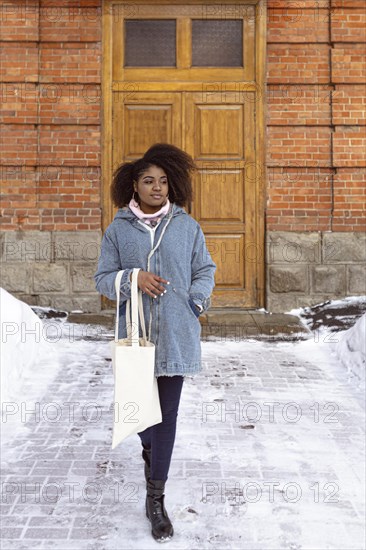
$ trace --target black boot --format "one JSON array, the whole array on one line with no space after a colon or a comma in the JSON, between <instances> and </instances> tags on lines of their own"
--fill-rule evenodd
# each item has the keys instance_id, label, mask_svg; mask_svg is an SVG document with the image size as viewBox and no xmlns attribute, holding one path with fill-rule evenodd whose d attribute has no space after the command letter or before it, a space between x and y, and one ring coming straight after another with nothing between
<instances>
[{"instance_id":1,"label":"black boot","mask_svg":"<svg viewBox=\"0 0 366 550\"><path fill-rule=\"evenodd\" d=\"M147 489L147 484L149 477L150 479L151 459L151 448L147 448L143 445L142 457L145 463L144 467L144 471L146 482L146 487Z\"/></svg>"},{"instance_id":2,"label":"black boot","mask_svg":"<svg viewBox=\"0 0 366 550\"><path fill-rule=\"evenodd\" d=\"M173 527L166 511L164 504L164 498L165 480L153 480L149 479L147 483L146 514L152 525L152 535L155 540L159 542L165 542L171 539L174 533Z\"/></svg>"}]
</instances>

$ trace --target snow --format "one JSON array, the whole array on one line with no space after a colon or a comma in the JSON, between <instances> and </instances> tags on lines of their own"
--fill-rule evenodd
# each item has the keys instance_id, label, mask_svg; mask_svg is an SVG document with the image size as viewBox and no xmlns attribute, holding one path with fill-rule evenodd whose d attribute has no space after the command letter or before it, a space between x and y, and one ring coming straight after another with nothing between
<instances>
[{"instance_id":1,"label":"snow","mask_svg":"<svg viewBox=\"0 0 366 550\"><path fill-rule=\"evenodd\" d=\"M195 380L187 380L182 396L175 443L165 501L176 531L175 538L168 544L171 549L212 548L265 550L320 548L360 550L362 542L363 463L358 382L355 372L365 373L364 352L365 319L364 315L347 331L333 332L325 325L302 341L288 341L281 335L277 341L259 340L202 342L204 372ZM49 529L73 524L77 540L48 541L40 528L40 543L29 539L6 541L10 548L42 548L111 550L157 548L144 514L143 473L140 442L137 437L130 438L116 450L111 450L111 403L113 384L109 345L113 332L102 327L39 319L29 307L2 290L1 297L2 355L1 389L3 401L21 407L24 402L30 410L32 401L39 400L43 416L40 423L31 422L28 429L21 419L21 414L10 414L3 426L7 442L2 456L3 466L11 479L45 480L45 486L58 482L62 497L54 504L17 499L9 515L14 527L19 516L49 521ZM102 500L87 498L82 491L92 482L102 491ZM58 423L47 417L47 406L56 403L63 412ZM289 483L303 492L299 502L291 501L291 490L284 499L284 487ZM298 423L292 421L293 407L284 415L285 406L295 402L301 413ZM100 408L101 420L92 422L86 411L93 412L93 403ZM258 422L255 418L256 406L245 408L248 402L255 403L262 415ZM75 403L71 423L67 403ZM21 462L33 468L27 478ZM268 483L276 483L271 502ZM271 421L268 402L276 403ZM241 415L238 419L231 413L237 404ZM68 489L75 485L75 498L71 499ZM40 453L38 437L45 439ZM259 501L255 500L256 486L260 492ZM326 500L335 491L337 500ZM27 429L35 431L34 438L28 436ZM223 408L229 418L220 419ZM302 317L303 309L291 313ZM320 492L320 499L315 500L315 491ZM115 499L117 488L121 498ZM330 406L339 406L335 413Z\"/></svg>"},{"instance_id":2,"label":"snow","mask_svg":"<svg viewBox=\"0 0 366 550\"><path fill-rule=\"evenodd\" d=\"M60 327L65 321L40 319L28 305L14 297L4 289L0 289L1 321L1 392L2 412L7 412L8 424L12 416L11 412L19 407L19 403L33 403L44 395L48 385L56 375L60 367L60 357L68 357L69 343L78 340L79 350L83 345L82 338L100 339L103 328L87 325L74 325L69 323L62 332L63 338L59 337ZM308 340L297 342L297 347L286 341L287 334L277 335L278 341L284 341L284 349L290 347L298 357L311 356L312 360L323 363L335 356L347 371L350 378L355 379L362 388L365 383L366 357L365 345L366 339L366 314L363 314L349 330L334 333L320 321L319 327ZM326 308L344 308L344 306L359 304L366 297L353 296L330 301L311 307L293 309L286 313L298 316L305 326L311 326L311 311L325 307L326 318ZM243 352L236 342L222 342L219 338L208 343L202 343L206 348L209 355L214 354L220 362L233 355L239 357ZM255 339L249 339L244 343L252 350L254 345L260 354L260 343ZM35 310L44 318L50 309L37 306ZM9 432L14 433L15 428L25 428L20 423L11 425ZM71 349L75 353L75 344ZM334 318L341 319L341 315ZM93 354L98 354L94 349Z\"/></svg>"},{"instance_id":3,"label":"snow","mask_svg":"<svg viewBox=\"0 0 366 550\"><path fill-rule=\"evenodd\" d=\"M18 411L22 402L24 407L32 404L44 394L49 384L59 370L59 354L57 346L52 340L52 333L33 311L30 306L17 299L1 287L0 292L0 313L1 335L0 362L1 367L0 378L0 386L2 409L2 414L6 412L7 420L7 426L3 426L2 435L3 442L6 436L13 437L16 430L24 429L24 424L17 422L12 422L14 413Z\"/></svg>"},{"instance_id":4,"label":"snow","mask_svg":"<svg viewBox=\"0 0 366 550\"><path fill-rule=\"evenodd\" d=\"M366 310L366 296L350 296L342 299L332 300L308 307L294 309L286 313L298 316L303 324L312 331L311 336L315 343L321 343L321 349L317 345L315 350L329 357L336 357L341 365L345 368L350 380L352 379L358 387L365 388L366 354L366 313L362 313Z\"/></svg>"},{"instance_id":5,"label":"snow","mask_svg":"<svg viewBox=\"0 0 366 550\"><path fill-rule=\"evenodd\" d=\"M354 373L359 378L361 383L365 384L366 358L366 314L358 319L354 326L340 334L340 339L336 347L336 354L349 373Z\"/></svg>"}]
</instances>

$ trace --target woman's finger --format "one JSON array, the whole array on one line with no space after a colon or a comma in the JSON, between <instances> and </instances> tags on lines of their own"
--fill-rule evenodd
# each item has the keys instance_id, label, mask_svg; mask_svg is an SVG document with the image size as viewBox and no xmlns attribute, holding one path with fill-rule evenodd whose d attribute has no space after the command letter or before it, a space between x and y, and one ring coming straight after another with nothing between
<instances>
[{"instance_id":1,"label":"woman's finger","mask_svg":"<svg viewBox=\"0 0 366 550\"><path fill-rule=\"evenodd\" d=\"M160 294L164 294L166 291L167 290L163 287L159 285L154 285L152 290L156 293L162 295Z\"/></svg>"},{"instance_id":2,"label":"woman's finger","mask_svg":"<svg viewBox=\"0 0 366 550\"><path fill-rule=\"evenodd\" d=\"M155 275L154 274L155 280L159 283L170 284L169 281L159 276Z\"/></svg>"},{"instance_id":3,"label":"woman's finger","mask_svg":"<svg viewBox=\"0 0 366 550\"><path fill-rule=\"evenodd\" d=\"M154 287L159 294L164 293L166 290L164 286L162 286L161 281L160 283L161 279L162 278L158 277L156 279L151 282ZM164 280L165 282L165 279Z\"/></svg>"}]
</instances>

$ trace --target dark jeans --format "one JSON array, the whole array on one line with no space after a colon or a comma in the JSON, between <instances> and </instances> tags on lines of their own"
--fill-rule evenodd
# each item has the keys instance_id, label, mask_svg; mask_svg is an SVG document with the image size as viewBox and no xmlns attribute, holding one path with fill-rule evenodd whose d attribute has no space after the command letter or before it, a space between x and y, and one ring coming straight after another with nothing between
<instances>
[{"instance_id":1,"label":"dark jeans","mask_svg":"<svg viewBox=\"0 0 366 550\"><path fill-rule=\"evenodd\" d=\"M158 376L157 379L162 417L162 422L146 429L138 433L144 447L151 448L151 471L150 478L153 480L167 480L175 438L176 430L176 425L178 410L184 377L179 374L174 376Z\"/></svg>"}]
</instances>

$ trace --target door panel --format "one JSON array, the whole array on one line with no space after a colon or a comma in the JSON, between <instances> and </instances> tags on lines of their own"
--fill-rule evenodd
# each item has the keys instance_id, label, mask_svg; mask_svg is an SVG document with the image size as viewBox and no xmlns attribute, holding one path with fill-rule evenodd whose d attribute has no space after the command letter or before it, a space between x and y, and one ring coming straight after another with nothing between
<instances>
[{"instance_id":1,"label":"door panel","mask_svg":"<svg viewBox=\"0 0 366 550\"><path fill-rule=\"evenodd\" d=\"M225 158L233 158L237 159L242 158L243 132L243 110L241 105L205 105L195 104L191 114L195 119L196 132L194 146L196 159ZM225 139L219 134L223 133Z\"/></svg>"},{"instance_id":2,"label":"door panel","mask_svg":"<svg viewBox=\"0 0 366 550\"><path fill-rule=\"evenodd\" d=\"M218 220L224 222L234 221L244 223L244 200L243 169L228 169L223 162L213 163L206 163L204 169L199 170L197 182L195 189L197 196L197 209L200 213L200 220L207 222L214 220ZM213 196L214 200L208 200L209 195ZM230 188L230 194L226 191Z\"/></svg>"},{"instance_id":3,"label":"door panel","mask_svg":"<svg viewBox=\"0 0 366 550\"><path fill-rule=\"evenodd\" d=\"M224 235L217 234L215 235L208 235L206 238L209 250L217 266L217 270L215 276L215 280L217 287L226 290L225 295L227 294L229 288L232 295L236 295L239 300L240 296L236 289L245 287L245 270L242 262L241 251L244 247L245 235L226 234Z\"/></svg>"},{"instance_id":4,"label":"door panel","mask_svg":"<svg viewBox=\"0 0 366 550\"><path fill-rule=\"evenodd\" d=\"M181 94L173 93L129 93L120 92L114 94L113 111L114 126L113 131L113 162L116 167L122 162L140 158L149 147L156 142L168 142L180 147L181 143Z\"/></svg>"}]
</instances>

